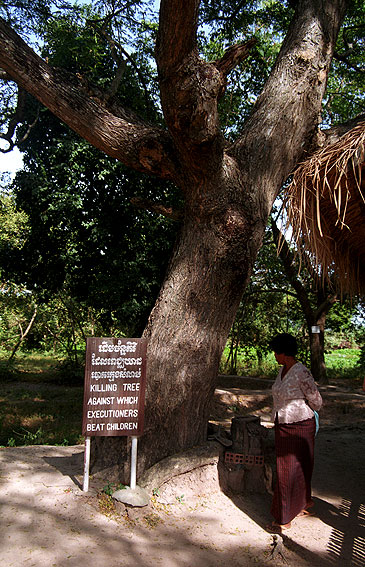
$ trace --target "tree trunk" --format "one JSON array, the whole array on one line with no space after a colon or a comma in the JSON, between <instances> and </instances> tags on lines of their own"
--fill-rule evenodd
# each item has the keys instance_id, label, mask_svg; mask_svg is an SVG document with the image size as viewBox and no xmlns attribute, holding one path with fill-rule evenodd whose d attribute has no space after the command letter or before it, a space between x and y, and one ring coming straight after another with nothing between
<instances>
[{"instance_id":1,"label":"tree trunk","mask_svg":"<svg viewBox=\"0 0 365 567\"><path fill-rule=\"evenodd\" d=\"M210 206L206 201L199 219L191 210L186 217L168 269L168 273L157 302L152 312L144 335L148 340L148 375L145 412L145 431L139 442L139 468L141 472L166 456L185 450L206 440L207 429L211 402L222 353L245 287L250 277L253 264L264 234L265 220L250 212L250 223L243 218L247 213L247 200L238 197L234 209L217 196L225 193L222 181L208 191ZM126 482L129 472L127 456L122 448L123 443L117 444L119 452L114 451L115 439L98 438L96 445L98 468L109 468L116 465L123 468ZM214 205L210 202L214 193L217 197ZM230 183L233 184L232 169ZM235 183L239 188L239 177Z\"/></svg>"},{"instance_id":2,"label":"tree trunk","mask_svg":"<svg viewBox=\"0 0 365 567\"><path fill-rule=\"evenodd\" d=\"M311 371L316 381L322 385L329 384L324 355L324 335L326 319L327 315L334 304L337 300L336 294L328 294L326 298L324 290L319 290L317 293L317 299L318 303L317 310L315 311L311 320L307 320L310 340L311 360ZM311 327L315 326L319 328L319 333L313 333Z\"/></svg>"},{"instance_id":3,"label":"tree trunk","mask_svg":"<svg viewBox=\"0 0 365 567\"><path fill-rule=\"evenodd\" d=\"M316 322L315 326L318 326L320 331L319 333L313 333L309 327L310 347L310 351L311 371L314 378L319 384L323 385L328 384L327 372L325 363L324 354L324 333L325 315L320 319L322 320Z\"/></svg>"},{"instance_id":4,"label":"tree trunk","mask_svg":"<svg viewBox=\"0 0 365 567\"><path fill-rule=\"evenodd\" d=\"M23 333L21 328L20 330L20 336L12 351L12 352L8 360L9 364L15 356L16 353L30 331L32 327L35 320L37 313L38 308L37 304L34 308L34 311L32 316L30 320L24 333Z\"/></svg>"},{"instance_id":5,"label":"tree trunk","mask_svg":"<svg viewBox=\"0 0 365 567\"><path fill-rule=\"evenodd\" d=\"M328 382L324 356L324 337L326 317L337 298L336 294L330 293L325 283L320 281L318 277L311 269L310 265L307 266L310 277L305 286L300 280L297 268L294 262L294 256L282 235L280 241L280 232L275 222L271 219L271 224L273 232L273 238L277 248L284 270L289 282L295 291L298 300L301 306L306 322L308 330L310 345L310 351L311 371L315 380L321 384L327 384ZM319 333L312 333L312 327L319 327ZM313 296L317 302L317 307L312 306Z\"/></svg>"}]
</instances>

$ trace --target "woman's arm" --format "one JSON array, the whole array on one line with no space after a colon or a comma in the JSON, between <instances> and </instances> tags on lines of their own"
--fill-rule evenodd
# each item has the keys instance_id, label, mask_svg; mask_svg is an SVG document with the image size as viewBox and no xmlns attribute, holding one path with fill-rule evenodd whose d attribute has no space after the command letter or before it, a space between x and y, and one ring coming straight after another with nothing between
<instances>
[{"instance_id":1,"label":"woman's arm","mask_svg":"<svg viewBox=\"0 0 365 567\"><path fill-rule=\"evenodd\" d=\"M322 398L311 374L307 368L303 372L303 376L300 382L300 388L308 402L311 409L318 411L322 406Z\"/></svg>"}]
</instances>

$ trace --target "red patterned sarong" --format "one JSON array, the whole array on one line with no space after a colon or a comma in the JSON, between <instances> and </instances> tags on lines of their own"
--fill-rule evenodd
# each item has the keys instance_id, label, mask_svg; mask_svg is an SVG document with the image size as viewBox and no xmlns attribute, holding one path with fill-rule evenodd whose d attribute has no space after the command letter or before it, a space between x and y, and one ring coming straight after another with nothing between
<instances>
[{"instance_id":1,"label":"red patterned sarong","mask_svg":"<svg viewBox=\"0 0 365 567\"><path fill-rule=\"evenodd\" d=\"M314 457L315 418L288 424L282 424L275 421L276 476L276 481L271 512L277 524L287 524L311 503L311 481L313 469Z\"/></svg>"}]
</instances>

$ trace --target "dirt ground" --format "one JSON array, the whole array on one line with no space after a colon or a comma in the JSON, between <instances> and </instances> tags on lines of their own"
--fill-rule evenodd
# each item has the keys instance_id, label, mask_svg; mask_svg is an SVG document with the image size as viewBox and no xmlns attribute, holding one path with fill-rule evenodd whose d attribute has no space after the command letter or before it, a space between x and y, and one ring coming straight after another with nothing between
<instances>
[{"instance_id":1,"label":"dirt ground","mask_svg":"<svg viewBox=\"0 0 365 567\"><path fill-rule=\"evenodd\" d=\"M268 533L264 528L271 520L269 513L271 498L269 494L227 495L220 491L216 466L206 466L176 478L161 488L148 507L140 508L125 507L121 504L115 507L112 500L101 493L102 479L91 478L89 491L85 494L81 489L83 474L83 446L64 447L38 446L0 449L1 516L0 521L0 566L8 567L78 567L90 564L94 567L247 567L255 566L326 567L365 567L365 394L361 389L349 390L339 385L322 389L324 407L321 413L321 428L316 440L316 458L313 485L315 515L295 520L291 529L281 538ZM216 391L212 420L227 427L235 415L260 415L263 425L270 427L270 393L265 382L224 378Z\"/></svg>"}]
</instances>

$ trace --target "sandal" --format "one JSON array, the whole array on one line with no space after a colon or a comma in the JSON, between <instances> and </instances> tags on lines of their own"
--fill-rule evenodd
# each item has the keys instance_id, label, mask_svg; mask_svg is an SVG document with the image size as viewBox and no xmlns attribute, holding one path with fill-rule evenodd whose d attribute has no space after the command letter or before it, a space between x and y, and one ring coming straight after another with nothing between
<instances>
[{"instance_id":1,"label":"sandal","mask_svg":"<svg viewBox=\"0 0 365 567\"><path fill-rule=\"evenodd\" d=\"M291 527L291 522L290 522L286 524L279 524L274 521L272 523L267 526L266 525L266 530L270 533L282 534L282 532L290 529Z\"/></svg>"},{"instance_id":2,"label":"sandal","mask_svg":"<svg viewBox=\"0 0 365 567\"><path fill-rule=\"evenodd\" d=\"M298 517L302 517L311 516L315 515L315 512L307 509L303 509L297 516Z\"/></svg>"},{"instance_id":3,"label":"sandal","mask_svg":"<svg viewBox=\"0 0 365 567\"><path fill-rule=\"evenodd\" d=\"M308 504L297 516L298 517L312 516L316 514L315 513L311 508L313 508L314 504L315 503L311 500Z\"/></svg>"}]
</instances>

